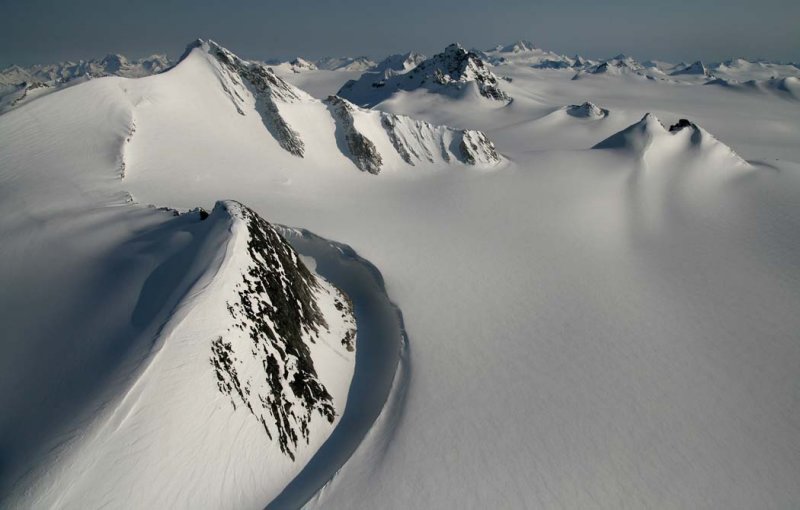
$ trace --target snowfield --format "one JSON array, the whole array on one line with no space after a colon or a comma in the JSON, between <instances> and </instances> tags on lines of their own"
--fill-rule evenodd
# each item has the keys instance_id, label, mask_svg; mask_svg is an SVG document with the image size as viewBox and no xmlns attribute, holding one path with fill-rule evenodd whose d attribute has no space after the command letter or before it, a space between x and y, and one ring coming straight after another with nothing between
<instances>
[{"instance_id":1,"label":"snowfield","mask_svg":"<svg viewBox=\"0 0 800 510\"><path fill-rule=\"evenodd\" d=\"M358 74L352 69L286 71L243 60L212 42L199 41L167 72L141 78L101 77L26 101L0 116L0 306L3 330L0 364L0 506L48 508L643 508L792 508L800 505L800 150L800 110L793 67L735 61L702 67L712 75L672 73L689 66L643 65L623 56L602 62L559 56L523 42L478 53L455 46L430 59L394 56L395 69L368 67L358 89L379 75L397 86L351 103L333 95Z\"/></svg>"}]
</instances>

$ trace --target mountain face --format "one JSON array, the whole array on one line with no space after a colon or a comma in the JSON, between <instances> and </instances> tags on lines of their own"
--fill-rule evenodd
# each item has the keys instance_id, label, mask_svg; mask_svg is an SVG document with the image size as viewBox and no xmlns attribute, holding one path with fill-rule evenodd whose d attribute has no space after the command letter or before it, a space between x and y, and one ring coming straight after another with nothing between
<instances>
[{"instance_id":1,"label":"mountain face","mask_svg":"<svg viewBox=\"0 0 800 510\"><path fill-rule=\"evenodd\" d=\"M457 130L413 120L407 117L359 108L344 98L332 96L323 101L319 101L277 76L264 64L244 61L212 41L197 41L188 47L186 55L195 49L211 57L219 69L222 88L239 114L245 116L252 112L251 101L266 130L286 152L299 158L305 157L309 147L315 140L304 137L303 132L311 128L305 119L310 114L327 117L335 127L334 137L343 139L343 144L336 144L342 156L351 160L358 169L371 174L377 174L387 167L415 166L422 163L456 163L475 166L492 166L502 161L492 142L482 133L469 130Z\"/></svg>"},{"instance_id":2,"label":"mountain face","mask_svg":"<svg viewBox=\"0 0 800 510\"><path fill-rule=\"evenodd\" d=\"M332 314L340 314L346 326L333 334L337 337L328 343L344 355L354 350L356 329L350 299L330 287L324 288L320 282L305 266L291 247L272 226L251 210L235 202L218 204L236 221L243 223L247 233L246 248L250 261L243 269L241 279L236 285L236 297L226 304L236 327L236 334L222 335L212 342L210 361L214 371L219 391L230 398L233 409L246 408L260 424L268 438L278 444L281 451L293 460L299 444L309 442L310 425L315 418L331 424L338 413L331 395L319 378L309 345L319 341L322 335L332 335L328 322ZM323 310L318 297L321 292L333 293L334 309Z\"/></svg>"},{"instance_id":3,"label":"mountain face","mask_svg":"<svg viewBox=\"0 0 800 510\"><path fill-rule=\"evenodd\" d=\"M372 106L388 98L398 91L411 91L423 89L436 93L451 95L460 95L470 83L475 85L480 96L490 100L505 102L511 99L501 88L498 79L476 52L466 50L458 44L451 44L443 52L421 62L412 68L403 60L402 68L411 68L405 72L392 72L387 75L385 67L374 73L366 73L358 80L350 80L339 90L338 95L362 106Z\"/></svg>"},{"instance_id":4,"label":"mountain face","mask_svg":"<svg viewBox=\"0 0 800 510\"><path fill-rule=\"evenodd\" d=\"M460 87L469 82L477 83L480 94L488 99L505 101L509 99L506 93L500 89L498 79L476 53L466 50L457 44L450 44L444 51L421 63L410 71L410 82L419 81L422 85L432 80L435 84L445 87Z\"/></svg>"}]
</instances>

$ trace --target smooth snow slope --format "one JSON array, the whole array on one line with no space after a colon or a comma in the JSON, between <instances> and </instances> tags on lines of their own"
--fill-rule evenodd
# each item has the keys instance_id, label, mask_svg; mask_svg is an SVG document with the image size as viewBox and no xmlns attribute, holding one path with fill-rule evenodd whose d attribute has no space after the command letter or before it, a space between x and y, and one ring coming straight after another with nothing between
<instances>
[{"instance_id":1,"label":"smooth snow slope","mask_svg":"<svg viewBox=\"0 0 800 510\"><path fill-rule=\"evenodd\" d=\"M126 178L116 184L142 202L179 207L210 206L221 196L236 198L275 222L302 227L348 244L381 268L388 290L403 311L409 341L406 378L353 456L308 506L312 508L790 508L800 504L800 408L798 404L800 265L799 103L775 96L609 74L570 80L574 73L503 64L493 70L514 80L503 86L515 100L509 105L482 104L471 97L449 97L420 90L400 92L377 108L423 117L430 122L486 131L510 162L493 170L433 164L428 171L359 172L329 144L307 160L283 159L260 145L267 130L256 116L238 117L207 60L197 58L159 76L125 83L137 128L126 151ZM641 120L648 111L644 138L592 147ZM606 116L574 117L561 108L588 100L610 112ZM33 102L53 101L47 111L68 104L67 92L94 97L99 92L83 85ZM666 129L681 117L695 123L672 134ZM106 141L98 139L99 147L69 155L101 154ZM116 99L97 105L109 112L118 107ZM97 82L111 90L118 82L106 78Z\"/></svg>"}]
</instances>

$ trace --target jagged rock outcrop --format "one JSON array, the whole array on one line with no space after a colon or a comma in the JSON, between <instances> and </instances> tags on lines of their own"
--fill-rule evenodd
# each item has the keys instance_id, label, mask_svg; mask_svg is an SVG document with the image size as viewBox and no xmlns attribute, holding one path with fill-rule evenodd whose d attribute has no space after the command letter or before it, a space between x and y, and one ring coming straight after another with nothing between
<instances>
[{"instance_id":1,"label":"jagged rock outcrop","mask_svg":"<svg viewBox=\"0 0 800 510\"><path fill-rule=\"evenodd\" d=\"M482 164L494 164L499 162L500 158L496 151L493 143L487 138L485 134L479 131L466 130L461 132L461 139L459 146L463 158L466 163L471 165Z\"/></svg>"},{"instance_id":2,"label":"jagged rock outcrop","mask_svg":"<svg viewBox=\"0 0 800 510\"><path fill-rule=\"evenodd\" d=\"M379 173L388 154L381 155L376 145L378 138L370 139L361 130L367 126L371 134L375 132L373 124L377 117L393 149L406 164L414 166L418 163L450 163L454 161L469 165L494 166L502 160L494 145L483 132L472 130L457 130L443 126L437 126L405 116L362 109L337 96L330 96L326 101L336 120L337 130L341 130L349 155L359 169L374 174Z\"/></svg>"},{"instance_id":3,"label":"jagged rock outcrop","mask_svg":"<svg viewBox=\"0 0 800 510\"><path fill-rule=\"evenodd\" d=\"M242 224L246 232L242 246L247 252L247 260L233 299L226 304L233 324L228 333L215 339L211 342L210 361L219 391L228 396L234 409L246 408L261 425L266 435L279 446L283 453L294 460L299 443L308 442L312 422L317 418L332 424L337 413L330 393L318 376L311 347L323 336L337 335L338 340L327 344L345 354L354 350L356 327L350 300L336 288L318 278L304 265L295 251L281 236L275 228L251 210L235 202L218 203L213 214L224 208L234 221ZM325 315L341 323L334 331Z\"/></svg>"},{"instance_id":4,"label":"jagged rock outcrop","mask_svg":"<svg viewBox=\"0 0 800 510\"><path fill-rule=\"evenodd\" d=\"M414 75L420 76L423 82L431 79L442 86L455 85L459 86L472 81L477 83L480 94L489 99L505 101L510 97L500 88L498 80L476 53L466 50L458 44L451 44L441 53L421 63L410 72L413 80Z\"/></svg>"}]
</instances>

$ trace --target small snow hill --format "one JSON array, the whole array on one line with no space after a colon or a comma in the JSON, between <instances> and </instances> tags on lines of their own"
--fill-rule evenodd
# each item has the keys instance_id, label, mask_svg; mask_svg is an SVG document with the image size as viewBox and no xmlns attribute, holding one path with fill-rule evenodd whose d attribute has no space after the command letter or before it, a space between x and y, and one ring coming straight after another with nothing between
<instances>
[{"instance_id":1,"label":"small snow hill","mask_svg":"<svg viewBox=\"0 0 800 510\"><path fill-rule=\"evenodd\" d=\"M681 119L667 129L655 115L647 113L641 120L595 145L592 149L611 149L649 163L674 163L679 158L708 161L713 160L718 167L737 166L749 166L747 162L726 145L705 130L686 119Z\"/></svg>"}]
</instances>

